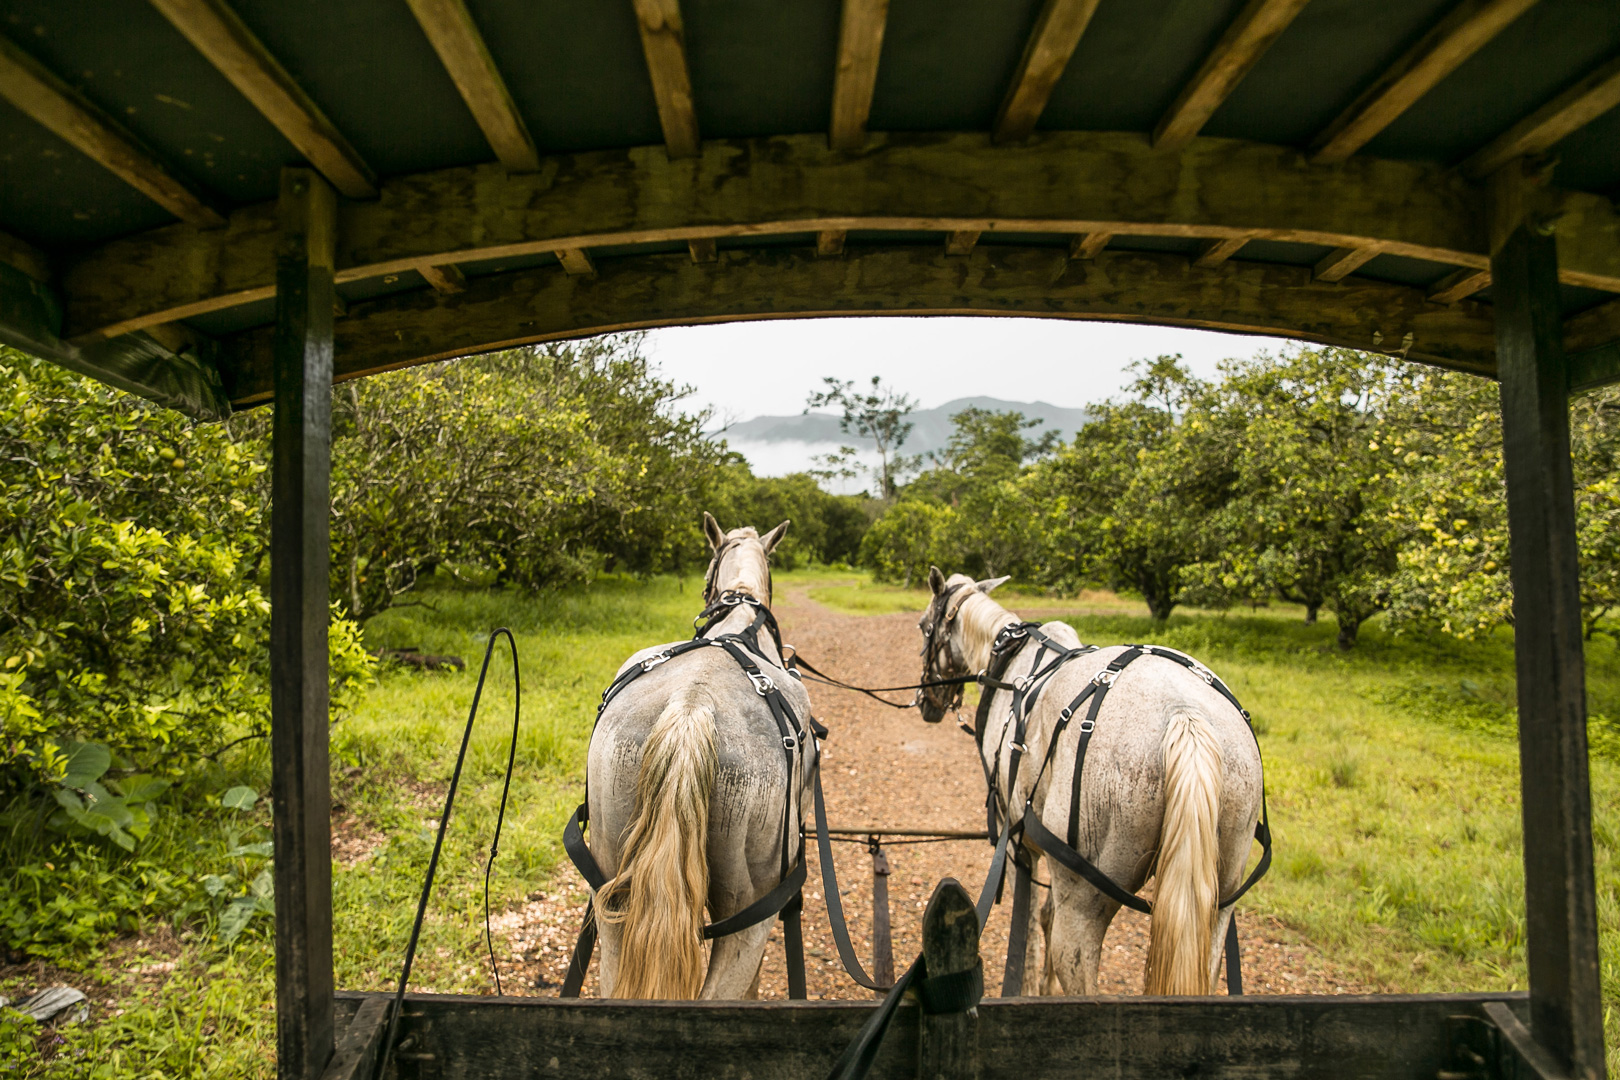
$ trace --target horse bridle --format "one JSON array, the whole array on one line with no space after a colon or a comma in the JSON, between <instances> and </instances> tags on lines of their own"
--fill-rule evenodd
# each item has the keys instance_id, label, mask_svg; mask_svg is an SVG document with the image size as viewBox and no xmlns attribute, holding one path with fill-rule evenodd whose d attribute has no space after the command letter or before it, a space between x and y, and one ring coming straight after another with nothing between
<instances>
[{"instance_id":1,"label":"horse bridle","mask_svg":"<svg viewBox=\"0 0 1620 1080\"><path fill-rule=\"evenodd\" d=\"M940 659L949 647L949 629L962 605L955 601L956 596L971 585L964 582L950 587L933 597L925 615L924 642L921 652L924 662L921 682L913 705L919 705L926 700L947 713L960 711L965 685L959 681L951 685L953 677L940 670ZM931 692L948 687L948 692L943 704L933 698Z\"/></svg>"},{"instance_id":2,"label":"horse bridle","mask_svg":"<svg viewBox=\"0 0 1620 1080\"><path fill-rule=\"evenodd\" d=\"M725 556L731 549L750 539L758 540L757 537L738 537L725 539L720 546L716 548L706 573L703 600L706 608L712 606L719 598L717 594L719 572ZM762 602L769 603L773 596L773 583L770 566L770 561L767 552L766 563L767 585L767 595Z\"/></svg>"}]
</instances>

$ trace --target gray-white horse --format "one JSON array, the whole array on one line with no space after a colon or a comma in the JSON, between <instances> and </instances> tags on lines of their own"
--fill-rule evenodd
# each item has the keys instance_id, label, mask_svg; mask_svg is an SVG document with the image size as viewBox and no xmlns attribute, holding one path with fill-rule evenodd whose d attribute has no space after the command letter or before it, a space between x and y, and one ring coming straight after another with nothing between
<instances>
[{"instance_id":1,"label":"gray-white horse","mask_svg":"<svg viewBox=\"0 0 1620 1080\"><path fill-rule=\"evenodd\" d=\"M1196 672L1169 658L1148 654L1117 671L1095 719L1081 777L1077 851L1130 893L1137 893L1151 875L1156 878L1145 986L1147 994L1206 994L1212 991L1231 907L1219 905L1238 889L1262 808L1262 767L1258 747L1241 712ZM1028 711L1022 767L1012 791L1007 786L1015 727L1010 690L996 690L979 741L986 774L995 777L1001 820L1021 816L1027 803L1047 830L1061 837L1068 828L1080 722L1064 723L1048 762L1048 749L1063 710L1126 649L1118 645L1082 655L1059 666ZM1092 994L1096 990L1102 942L1120 904L1054 858L1044 858L1051 885L1045 904L1031 910L1021 993ZM931 602L919 625L925 637L923 681L982 673L989 666L998 634L1021 620L986 595L1008 578L979 581L930 569ZM1031 674L1037 649L1030 641L1014 657L1001 679L1012 683ZM949 696L932 686L919 699L925 719L936 723L952 705ZM1043 623L1040 631L1063 649L1078 649L1082 643L1072 627L1056 621ZM1026 839L1024 854L1037 861L1043 853Z\"/></svg>"},{"instance_id":2,"label":"gray-white horse","mask_svg":"<svg viewBox=\"0 0 1620 1080\"><path fill-rule=\"evenodd\" d=\"M783 880L782 867L797 858L804 793L816 763L815 738L807 738L795 756L799 772L790 783L784 758L784 741L767 703L736 661L721 648L701 648L658 664L666 645L638 651L619 671L652 660L652 666L612 699L599 718L587 757L592 852L609 881L592 898L601 935L601 995L622 998L724 999L756 996L761 959L771 928L770 918L715 940L704 970L704 916L717 923L763 897ZM751 527L726 532L705 512L704 528L714 553L707 578L706 605L727 593L771 603L768 556L788 528L785 521L762 537ZM799 682L787 674L771 633L761 633L756 663L806 723L810 702ZM743 601L706 632L709 637L746 630L757 608Z\"/></svg>"}]
</instances>

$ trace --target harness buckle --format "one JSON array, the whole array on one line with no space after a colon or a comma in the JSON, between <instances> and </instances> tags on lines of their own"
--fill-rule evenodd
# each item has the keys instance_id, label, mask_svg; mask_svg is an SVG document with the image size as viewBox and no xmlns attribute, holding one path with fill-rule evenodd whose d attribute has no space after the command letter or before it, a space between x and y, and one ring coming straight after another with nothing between
<instances>
[{"instance_id":1,"label":"harness buckle","mask_svg":"<svg viewBox=\"0 0 1620 1080\"><path fill-rule=\"evenodd\" d=\"M1018 751L1021 755L1029 752L1026 744L1021 742L1009 742L1009 748Z\"/></svg>"},{"instance_id":2,"label":"harness buckle","mask_svg":"<svg viewBox=\"0 0 1620 1080\"><path fill-rule=\"evenodd\" d=\"M1034 680L1033 675L1025 675L1014 680L1013 685L1016 690L1021 693L1027 690Z\"/></svg>"},{"instance_id":3,"label":"harness buckle","mask_svg":"<svg viewBox=\"0 0 1620 1080\"><path fill-rule=\"evenodd\" d=\"M1096 720L1087 718L1082 720L1077 729L1083 734L1088 734L1093 731L1096 725Z\"/></svg>"},{"instance_id":4,"label":"harness buckle","mask_svg":"<svg viewBox=\"0 0 1620 1080\"><path fill-rule=\"evenodd\" d=\"M775 689L775 683L761 671L744 672L752 683L759 696L764 697L771 691Z\"/></svg>"},{"instance_id":5,"label":"harness buckle","mask_svg":"<svg viewBox=\"0 0 1620 1080\"><path fill-rule=\"evenodd\" d=\"M1207 685L1213 685L1215 678L1214 673L1209 669L1201 664L1195 662L1191 670Z\"/></svg>"},{"instance_id":6,"label":"harness buckle","mask_svg":"<svg viewBox=\"0 0 1620 1080\"><path fill-rule=\"evenodd\" d=\"M798 746L798 741L793 735L787 735L782 737L782 742L785 749L791 752L795 750Z\"/></svg>"},{"instance_id":7,"label":"harness buckle","mask_svg":"<svg viewBox=\"0 0 1620 1080\"><path fill-rule=\"evenodd\" d=\"M665 662L669 661L672 657L670 652L666 651L643 661L640 666L643 673L649 672L654 668Z\"/></svg>"},{"instance_id":8,"label":"harness buckle","mask_svg":"<svg viewBox=\"0 0 1620 1080\"><path fill-rule=\"evenodd\" d=\"M1113 686L1119 675L1119 671L1111 668L1105 668L1100 671L1093 677L1092 682L1099 687L1110 688Z\"/></svg>"}]
</instances>

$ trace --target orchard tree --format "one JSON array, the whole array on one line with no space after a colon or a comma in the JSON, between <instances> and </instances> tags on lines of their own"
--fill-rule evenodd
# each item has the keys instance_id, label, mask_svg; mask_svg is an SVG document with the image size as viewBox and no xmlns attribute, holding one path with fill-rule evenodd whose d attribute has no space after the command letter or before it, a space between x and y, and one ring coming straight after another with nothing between
<instances>
[{"instance_id":1,"label":"orchard tree","mask_svg":"<svg viewBox=\"0 0 1620 1080\"><path fill-rule=\"evenodd\" d=\"M915 465L915 460L901 455L900 451L914 424L905 418L917 407L915 400L890 386L884 385L879 376L872 376L869 392L858 392L854 381L842 381L832 377L824 377L825 390L809 394L806 409L836 408L840 411L840 430L846 434L855 434L871 441L879 457L877 472L879 498L891 499L895 496L899 477Z\"/></svg>"},{"instance_id":2,"label":"orchard tree","mask_svg":"<svg viewBox=\"0 0 1620 1080\"><path fill-rule=\"evenodd\" d=\"M908 494L934 498L954 505L981 488L1017 479L1031 461L1050 455L1060 441L1059 432L1049 431L1031 438L1032 431L1043 424L1044 420L1027 418L1019 411L994 411L971 406L951 416L953 431L945 449L928 455L934 466L908 485Z\"/></svg>"},{"instance_id":3,"label":"orchard tree","mask_svg":"<svg viewBox=\"0 0 1620 1080\"><path fill-rule=\"evenodd\" d=\"M1202 593L1232 601L1273 594L1305 606L1309 623L1323 606L1336 615L1339 647L1352 648L1362 624L1389 604L1389 576L1395 571L1400 535L1388 516L1393 487L1386 409L1404 385L1399 363L1386 357L1340 349L1297 348L1280 355L1226 364L1223 377L1185 417L1181 436L1192 452L1217 461L1226 475L1227 495L1207 523L1216 540L1211 559L1188 572Z\"/></svg>"}]
</instances>

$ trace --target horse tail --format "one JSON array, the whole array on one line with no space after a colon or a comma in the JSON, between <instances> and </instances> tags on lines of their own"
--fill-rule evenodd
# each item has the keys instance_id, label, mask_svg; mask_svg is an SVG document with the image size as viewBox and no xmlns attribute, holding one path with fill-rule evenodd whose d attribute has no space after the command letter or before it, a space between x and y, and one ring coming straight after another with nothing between
<instances>
[{"instance_id":1,"label":"horse tail","mask_svg":"<svg viewBox=\"0 0 1620 1080\"><path fill-rule=\"evenodd\" d=\"M1189 710L1177 710L1171 717L1161 741L1164 763L1165 806L1158 857L1156 893L1151 914L1146 989L1149 995L1200 995L1210 993L1209 951L1219 902L1217 833L1222 789L1222 754L1213 729L1205 718Z\"/></svg>"},{"instance_id":2,"label":"horse tail","mask_svg":"<svg viewBox=\"0 0 1620 1080\"><path fill-rule=\"evenodd\" d=\"M646 999L695 999L704 984L703 927L709 880L707 849L710 801L717 767L716 730L713 705L693 689L682 687L665 708L644 743L632 814L617 875L602 887L599 908L605 920L624 925L617 973L612 990L612 997Z\"/></svg>"}]
</instances>

